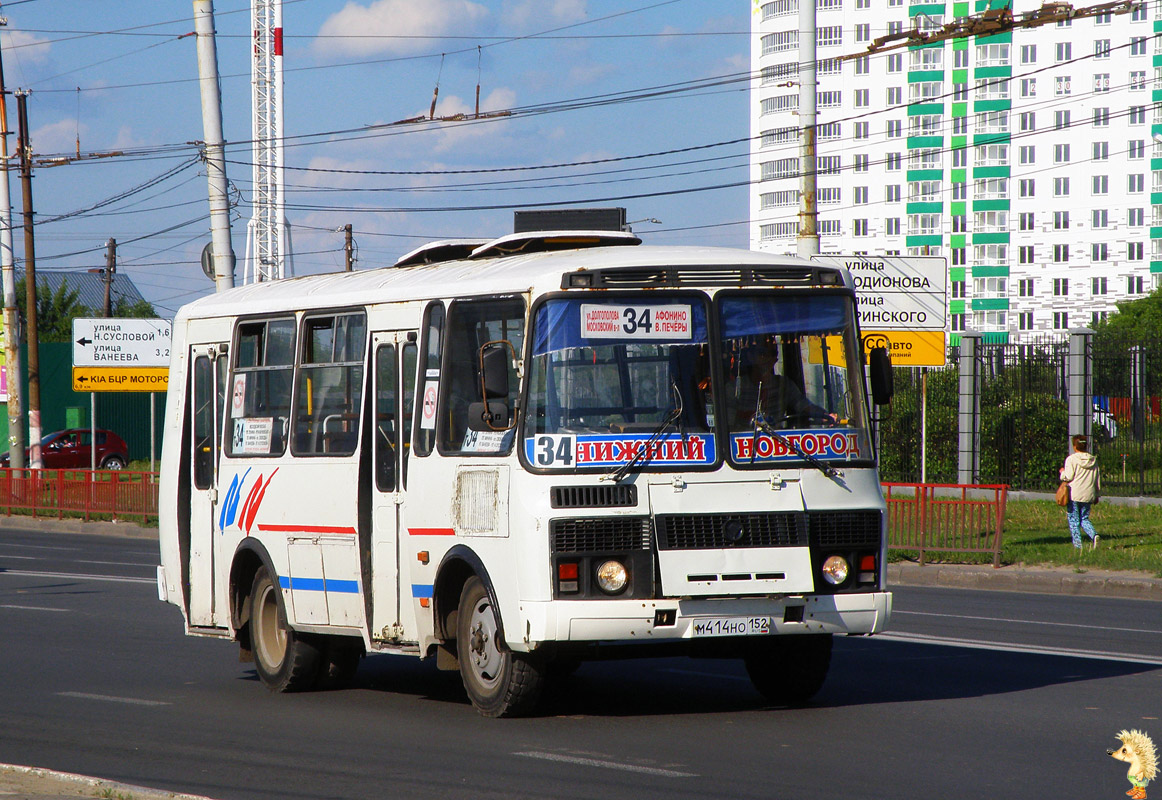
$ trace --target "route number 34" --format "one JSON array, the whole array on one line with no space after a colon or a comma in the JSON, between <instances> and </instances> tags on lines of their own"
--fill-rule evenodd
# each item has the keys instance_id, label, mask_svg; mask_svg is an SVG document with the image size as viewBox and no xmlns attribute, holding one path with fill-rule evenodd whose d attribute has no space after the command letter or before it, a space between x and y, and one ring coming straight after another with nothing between
<instances>
[{"instance_id":1,"label":"route number 34","mask_svg":"<svg viewBox=\"0 0 1162 800\"><path fill-rule=\"evenodd\" d=\"M534 443L534 455L536 465L540 467L551 467L572 466L574 461L574 441L572 436L548 435L542 435L535 438Z\"/></svg>"}]
</instances>

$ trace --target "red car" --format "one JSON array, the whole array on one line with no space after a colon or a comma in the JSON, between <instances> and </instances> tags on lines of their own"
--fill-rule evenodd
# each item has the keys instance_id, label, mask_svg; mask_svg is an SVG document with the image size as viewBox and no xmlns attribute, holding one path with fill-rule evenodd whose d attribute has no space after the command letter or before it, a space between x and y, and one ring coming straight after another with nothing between
<instances>
[{"instance_id":1,"label":"red car","mask_svg":"<svg viewBox=\"0 0 1162 800\"><path fill-rule=\"evenodd\" d=\"M91 444L93 431L87 428L57 431L44 436L41 441L41 452L45 469L87 469L92 465ZM112 470L121 470L128 464L128 448L123 439L112 431L97 429L95 433L97 445L96 462L99 469ZM10 467L10 457L8 452L0 455L0 467ZM25 465L29 465L30 458L26 449Z\"/></svg>"}]
</instances>

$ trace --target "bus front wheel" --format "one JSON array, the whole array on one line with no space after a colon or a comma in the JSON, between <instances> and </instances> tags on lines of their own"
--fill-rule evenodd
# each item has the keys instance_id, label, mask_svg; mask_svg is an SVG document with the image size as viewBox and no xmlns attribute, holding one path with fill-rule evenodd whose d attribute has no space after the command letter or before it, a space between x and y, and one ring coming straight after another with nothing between
<instances>
[{"instance_id":1,"label":"bus front wheel","mask_svg":"<svg viewBox=\"0 0 1162 800\"><path fill-rule=\"evenodd\" d=\"M456 626L457 656L464 687L472 703L483 716L490 717L520 716L531 712L538 700L543 681L543 669L539 661L530 655L512 652L501 639L497 611L482 581L474 575L464 586L461 594Z\"/></svg>"},{"instance_id":2,"label":"bus front wheel","mask_svg":"<svg viewBox=\"0 0 1162 800\"><path fill-rule=\"evenodd\" d=\"M829 669L832 650L832 634L807 634L780 636L755 642L753 649L744 656L746 670L755 688L772 704L785 706L801 705L811 699L822 687Z\"/></svg>"},{"instance_id":3,"label":"bus front wheel","mask_svg":"<svg viewBox=\"0 0 1162 800\"><path fill-rule=\"evenodd\" d=\"M302 636L288 626L281 591L265 567L260 567L256 574L251 589L250 637L257 675L271 691L292 692L313 688L320 669L321 652L312 638Z\"/></svg>"}]
</instances>

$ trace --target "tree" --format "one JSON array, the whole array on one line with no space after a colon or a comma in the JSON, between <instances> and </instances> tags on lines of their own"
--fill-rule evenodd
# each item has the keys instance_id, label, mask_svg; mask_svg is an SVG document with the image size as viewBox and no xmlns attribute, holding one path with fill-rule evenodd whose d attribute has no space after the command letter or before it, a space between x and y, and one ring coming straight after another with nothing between
<instances>
[{"instance_id":1,"label":"tree","mask_svg":"<svg viewBox=\"0 0 1162 800\"><path fill-rule=\"evenodd\" d=\"M131 301L127 298L123 296L118 298L112 310L114 318L129 318L150 319L158 317L157 312L151 304L144 300Z\"/></svg>"},{"instance_id":2,"label":"tree","mask_svg":"<svg viewBox=\"0 0 1162 800\"><path fill-rule=\"evenodd\" d=\"M79 302L79 291L69 289L67 281L63 281L55 292L49 293L43 283L39 288L37 299L37 330L40 342L66 342L71 340L73 318L91 316L91 310ZM22 278L17 287L17 301L22 319L27 319L25 282Z\"/></svg>"},{"instance_id":3,"label":"tree","mask_svg":"<svg viewBox=\"0 0 1162 800\"><path fill-rule=\"evenodd\" d=\"M1157 339L1162 332L1162 286L1144 297L1130 301L1117 302L1117 310L1106 319L1098 323L1095 329L1095 341L1099 342L1112 340L1121 342L1130 339L1140 340Z\"/></svg>"}]
</instances>

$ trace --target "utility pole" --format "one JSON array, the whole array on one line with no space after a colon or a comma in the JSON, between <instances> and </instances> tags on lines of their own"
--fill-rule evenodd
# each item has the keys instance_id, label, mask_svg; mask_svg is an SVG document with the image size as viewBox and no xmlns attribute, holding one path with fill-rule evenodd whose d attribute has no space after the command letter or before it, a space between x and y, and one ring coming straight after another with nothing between
<instances>
[{"instance_id":1,"label":"utility pole","mask_svg":"<svg viewBox=\"0 0 1162 800\"><path fill-rule=\"evenodd\" d=\"M28 411L30 467L34 469L44 468L40 446L41 437L37 301L37 287L35 273L35 256L31 175L31 157L27 113L27 91L18 90L15 94L18 102L18 141L21 169L25 262L27 344L28 348L28 380L29 386Z\"/></svg>"},{"instance_id":2,"label":"utility pole","mask_svg":"<svg viewBox=\"0 0 1162 800\"><path fill-rule=\"evenodd\" d=\"M343 228L345 235L345 272L352 272L354 263L353 242L352 226L349 222Z\"/></svg>"},{"instance_id":3,"label":"utility pole","mask_svg":"<svg viewBox=\"0 0 1162 800\"><path fill-rule=\"evenodd\" d=\"M818 87L816 61L817 42L816 15L816 0L798 0L799 9L798 106L800 129L800 223L796 244L797 254L804 259L820 253L820 243L818 231L816 121L817 91Z\"/></svg>"},{"instance_id":4,"label":"utility pole","mask_svg":"<svg viewBox=\"0 0 1162 800\"><path fill-rule=\"evenodd\" d=\"M104 272L104 318L112 317L111 296L111 289L112 277L115 271L116 251L116 241L113 237L107 240L106 266Z\"/></svg>"},{"instance_id":5,"label":"utility pole","mask_svg":"<svg viewBox=\"0 0 1162 800\"><path fill-rule=\"evenodd\" d=\"M25 442L23 404L23 373L20 349L19 315L16 293L15 266L8 167L8 132L6 97L3 75L2 60L0 60L0 256L0 274L2 272L4 344L7 379L8 447L11 468L21 469L25 467ZM0 18L0 26L5 25L7 20Z\"/></svg>"},{"instance_id":6,"label":"utility pole","mask_svg":"<svg viewBox=\"0 0 1162 800\"><path fill-rule=\"evenodd\" d=\"M203 120L208 187L215 281L217 291L224 291L234 287L235 257L231 242L228 189L225 167L221 104L212 0L193 0L202 112Z\"/></svg>"}]
</instances>

